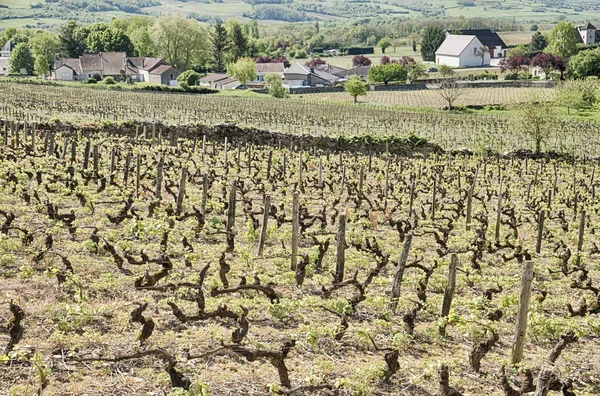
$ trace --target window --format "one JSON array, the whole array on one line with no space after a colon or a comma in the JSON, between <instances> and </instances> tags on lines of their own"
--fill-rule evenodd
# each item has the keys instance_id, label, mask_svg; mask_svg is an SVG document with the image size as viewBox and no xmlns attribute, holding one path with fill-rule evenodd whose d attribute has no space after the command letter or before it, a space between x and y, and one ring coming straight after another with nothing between
<instances>
[{"instance_id":1,"label":"window","mask_svg":"<svg viewBox=\"0 0 600 396\"><path fill-rule=\"evenodd\" d=\"M67 72L63 72L62 74L62 78L64 79L69 78L69 73Z\"/></svg>"},{"instance_id":2,"label":"window","mask_svg":"<svg viewBox=\"0 0 600 396\"><path fill-rule=\"evenodd\" d=\"M170 74L170 80L174 80L174 75L172 74Z\"/></svg>"},{"instance_id":3,"label":"window","mask_svg":"<svg viewBox=\"0 0 600 396\"><path fill-rule=\"evenodd\" d=\"M475 47L474 50L474 55L477 55L477 47Z\"/></svg>"}]
</instances>

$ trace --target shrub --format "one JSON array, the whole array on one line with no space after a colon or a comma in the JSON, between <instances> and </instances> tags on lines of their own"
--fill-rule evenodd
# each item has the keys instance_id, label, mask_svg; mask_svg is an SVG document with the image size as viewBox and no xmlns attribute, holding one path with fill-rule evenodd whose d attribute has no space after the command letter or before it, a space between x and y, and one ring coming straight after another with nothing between
<instances>
[{"instance_id":1,"label":"shrub","mask_svg":"<svg viewBox=\"0 0 600 396\"><path fill-rule=\"evenodd\" d=\"M98 73L94 73L91 78L95 80L97 82L101 81L102 79L101 75Z\"/></svg>"},{"instance_id":2,"label":"shrub","mask_svg":"<svg viewBox=\"0 0 600 396\"><path fill-rule=\"evenodd\" d=\"M116 84L116 82L114 78L110 76L107 76L103 81L104 84L107 85L112 85Z\"/></svg>"},{"instance_id":3,"label":"shrub","mask_svg":"<svg viewBox=\"0 0 600 396\"><path fill-rule=\"evenodd\" d=\"M177 82L181 85L184 83L188 85L189 86L194 86L198 85L201 75L193 70L189 70L182 72L177 78Z\"/></svg>"},{"instance_id":4,"label":"shrub","mask_svg":"<svg viewBox=\"0 0 600 396\"><path fill-rule=\"evenodd\" d=\"M97 82L97 80L93 78L89 78L84 80L81 82L84 84L96 84Z\"/></svg>"}]
</instances>

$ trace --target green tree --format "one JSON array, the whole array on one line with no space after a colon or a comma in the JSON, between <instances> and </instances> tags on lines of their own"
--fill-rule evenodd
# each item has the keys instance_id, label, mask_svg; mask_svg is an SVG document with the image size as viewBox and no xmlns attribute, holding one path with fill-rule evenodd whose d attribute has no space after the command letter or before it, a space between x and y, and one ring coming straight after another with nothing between
<instances>
[{"instance_id":1,"label":"green tree","mask_svg":"<svg viewBox=\"0 0 600 396\"><path fill-rule=\"evenodd\" d=\"M536 54L545 50L548 44L548 43L545 37L541 32L537 31L533 34L529 48L529 57L531 57Z\"/></svg>"},{"instance_id":2,"label":"green tree","mask_svg":"<svg viewBox=\"0 0 600 396\"><path fill-rule=\"evenodd\" d=\"M537 24L533 24L532 26L531 24L530 31L532 31L537 32L539 28Z\"/></svg>"},{"instance_id":3,"label":"green tree","mask_svg":"<svg viewBox=\"0 0 600 396\"><path fill-rule=\"evenodd\" d=\"M446 38L444 31L439 27L435 26L431 26L424 29L421 35L421 54L424 61L435 61L435 53L444 41Z\"/></svg>"},{"instance_id":4,"label":"green tree","mask_svg":"<svg viewBox=\"0 0 600 396\"><path fill-rule=\"evenodd\" d=\"M86 46L90 52L124 52L130 56L134 54L134 47L126 33L121 29L102 24L97 24L90 26L90 32L86 39Z\"/></svg>"},{"instance_id":5,"label":"green tree","mask_svg":"<svg viewBox=\"0 0 600 396\"><path fill-rule=\"evenodd\" d=\"M126 33L134 47L135 56L146 57L153 57L156 55L156 51L151 33L153 29L155 21L154 18L146 16L133 16L135 17L123 18L115 18L111 21L110 26L122 30Z\"/></svg>"},{"instance_id":6,"label":"green tree","mask_svg":"<svg viewBox=\"0 0 600 396\"><path fill-rule=\"evenodd\" d=\"M412 48L413 52L417 52L417 44L415 39L413 39L412 42Z\"/></svg>"},{"instance_id":7,"label":"green tree","mask_svg":"<svg viewBox=\"0 0 600 396\"><path fill-rule=\"evenodd\" d=\"M378 42L378 46L382 49L382 53L385 53L385 50L391 46L391 43L389 39L387 38L383 38Z\"/></svg>"},{"instance_id":8,"label":"green tree","mask_svg":"<svg viewBox=\"0 0 600 396\"><path fill-rule=\"evenodd\" d=\"M412 62L408 62L405 67L407 72L407 79L409 83L411 83L426 75L426 69L424 65L420 63Z\"/></svg>"},{"instance_id":9,"label":"green tree","mask_svg":"<svg viewBox=\"0 0 600 396\"><path fill-rule=\"evenodd\" d=\"M28 44L24 43L19 43L14 49L11 53L8 61L9 67L9 73L21 73L22 70L25 70L25 73L29 75L33 74L34 68L34 59Z\"/></svg>"},{"instance_id":10,"label":"green tree","mask_svg":"<svg viewBox=\"0 0 600 396\"><path fill-rule=\"evenodd\" d=\"M577 44L575 28L573 24L569 22L560 22L552 30L549 37L549 43L546 51L552 54L557 55L563 58L568 58L577 52Z\"/></svg>"},{"instance_id":11,"label":"green tree","mask_svg":"<svg viewBox=\"0 0 600 396\"><path fill-rule=\"evenodd\" d=\"M70 58L76 58L80 56L85 52L86 48L85 42L86 40L87 31L80 26L74 21L69 21L60 28L59 33L60 48L64 56Z\"/></svg>"},{"instance_id":12,"label":"green tree","mask_svg":"<svg viewBox=\"0 0 600 396\"><path fill-rule=\"evenodd\" d=\"M183 72L177 77L177 81L179 85L185 84L188 86L193 86L198 85L201 75L193 70L188 70Z\"/></svg>"},{"instance_id":13,"label":"green tree","mask_svg":"<svg viewBox=\"0 0 600 396\"><path fill-rule=\"evenodd\" d=\"M402 65L395 63L390 63L386 64L373 66L369 69L368 74L368 81L376 83L383 83L386 85L392 81L405 81L407 77L407 70Z\"/></svg>"},{"instance_id":14,"label":"green tree","mask_svg":"<svg viewBox=\"0 0 600 396\"><path fill-rule=\"evenodd\" d=\"M481 66L484 66L485 60L485 55L488 54L489 54L489 49L487 46L483 45L476 50L476 56L481 58Z\"/></svg>"},{"instance_id":15,"label":"green tree","mask_svg":"<svg viewBox=\"0 0 600 396\"><path fill-rule=\"evenodd\" d=\"M153 38L155 43L157 54L176 68L182 70L188 70L197 67L203 67L206 63L207 51L206 32L197 21L185 18L180 15L173 15L166 17L162 17L157 20L153 32Z\"/></svg>"},{"instance_id":16,"label":"green tree","mask_svg":"<svg viewBox=\"0 0 600 396\"><path fill-rule=\"evenodd\" d=\"M229 41L231 44L231 57L233 62L237 61L240 58L247 55L248 45L248 39L245 34L239 22L231 20L228 24L228 31Z\"/></svg>"},{"instance_id":17,"label":"green tree","mask_svg":"<svg viewBox=\"0 0 600 396\"><path fill-rule=\"evenodd\" d=\"M444 65L440 65L438 68L438 72L440 73L442 77L452 77L456 74L455 73L454 69L450 66Z\"/></svg>"},{"instance_id":18,"label":"green tree","mask_svg":"<svg viewBox=\"0 0 600 396\"><path fill-rule=\"evenodd\" d=\"M357 102L357 96L363 96L367 94L367 87L366 83L361 80L358 76L353 76L345 83L344 87L345 91L353 98L355 105Z\"/></svg>"},{"instance_id":19,"label":"green tree","mask_svg":"<svg viewBox=\"0 0 600 396\"><path fill-rule=\"evenodd\" d=\"M275 73L270 73L265 76L265 86L267 90L270 95L276 98L284 98L288 96L287 90L283 87L282 83L282 79L280 75Z\"/></svg>"},{"instance_id":20,"label":"green tree","mask_svg":"<svg viewBox=\"0 0 600 396\"><path fill-rule=\"evenodd\" d=\"M58 38L53 34L49 32L45 31L39 31L30 39L29 44L32 51L33 55L36 59L40 56L44 57L48 63L48 64L52 63L54 59L59 51L60 47L60 43Z\"/></svg>"},{"instance_id":21,"label":"green tree","mask_svg":"<svg viewBox=\"0 0 600 396\"><path fill-rule=\"evenodd\" d=\"M41 55L39 55L35 57L34 66L34 71L36 75L41 76L47 76L49 73L49 63L45 56Z\"/></svg>"},{"instance_id":22,"label":"green tree","mask_svg":"<svg viewBox=\"0 0 600 396\"><path fill-rule=\"evenodd\" d=\"M257 77L255 69L255 63L253 59L247 58L240 58L236 63L230 63L227 67L227 74L234 78L241 83L245 85L249 81L254 81Z\"/></svg>"},{"instance_id":23,"label":"green tree","mask_svg":"<svg viewBox=\"0 0 600 396\"><path fill-rule=\"evenodd\" d=\"M556 128L557 122L554 110L549 102L543 98L534 97L529 101L521 106L521 117L515 121L515 129L525 135L533 139L535 146L535 153L538 154L541 152L541 147L543 142L550 134L553 129Z\"/></svg>"},{"instance_id":24,"label":"green tree","mask_svg":"<svg viewBox=\"0 0 600 396\"><path fill-rule=\"evenodd\" d=\"M571 109L581 110L583 109L592 107L597 101L597 83L585 80L570 80L568 81L563 81L557 85L555 92L555 102L558 104L567 108L569 115Z\"/></svg>"},{"instance_id":25,"label":"green tree","mask_svg":"<svg viewBox=\"0 0 600 396\"><path fill-rule=\"evenodd\" d=\"M0 48L2 47L17 34L17 29L15 28L7 28L2 32L2 36L0 38Z\"/></svg>"},{"instance_id":26,"label":"green tree","mask_svg":"<svg viewBox=\"0 0 600 396\"><path fill-rule=\"evenodd\" d=\"M224 67L225 54L229 50L230 46L229 38L227 32L222 23L218 22L220 23L216 23L211 32L210 39L212 55L213 65L216 72L222 72Z\"/></svg>"},{"instance_id":27,"label":"green tree","mask_svg":"<svg viewBox=\"0 0 600 396\"><path fill-rule=\"evenodd\" d=\"M258 24L256 20L252 20L250 23L249 32L250 30L249 36L257 41L260 37L258 28Z\"/></svg>"},{"instance_id":28,"label":"green tree","mask_svg":"<svg viewBox=\"0 0 600 396\"><path fill-rule=\"evenodd\" d=\"M570 75L576 78L583 78L589 76L600 76L600 50L597 49L582 51L571 57L568 64L568 71Z\"/></svg>"}]
</instances>

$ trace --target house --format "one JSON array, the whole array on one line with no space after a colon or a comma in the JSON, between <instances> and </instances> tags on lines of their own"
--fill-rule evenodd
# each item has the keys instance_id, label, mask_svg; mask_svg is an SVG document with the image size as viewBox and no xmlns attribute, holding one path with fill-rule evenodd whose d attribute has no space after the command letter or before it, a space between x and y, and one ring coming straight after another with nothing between
<instances>
[{"instance_id":1,"label":"house","mask_svg":"<svg viewBox=\"0 0 600 396\"><path fill-rule=\"evenodd\" d=\"M285 68L284 63L255 63L255 71L257 75L257 79L255 82L264 83L264 77L268 74L274 73L280 75L282 79L284 76Z\"/></svg>"},{"instance_id":2,"label":"house","mask_svg":"<svg viewBox=\"0 0 600 396\"><path fill-rule=\"evenodd\" d=\"M314 69L319 71L326 72L333 75L343 78L344 77L344 73L348 71L349 70L339 67L328 64L320 64L322 65L318 65L314 66Z\"/></svg>"},{"instance_id":3,"label":"house","mask_svg":"<svg viewBox=\"0 0 600 396\"><path fill-rule=\"evenodd\" d=\"M223 73L212 73L205 76L201 77L199 81L199 85L207 87L214 89L234 89L238 88L241 84L236 80L228 75Z\"/></svg>"},{"instance_id":4,"label":"house","mask_svg":"<svg viewBox=\"0 0 600 396\"><path fill-rule=\"evenodd\" d=\"M324 71L319 70L313 67L308 67L297 62L285 71L283 85L289 87L308 87L329 86L333 86L336 81L340 80L340 77L334 75Z\"/></svg>"},{"instance_id":5,"label":"house","mask_svg":"<svg viewBox=\"0 0 600 396\"><path fill-rule=\"evenodd\" d=\"M507 57L508 47L505 43L500 37L497 33L493 32L489 29L472 29L468 30L462 30L460 35L472 35L476 37L480 41L482 45L488 47L490 54L490 62L494 64L494 59L501 59Z\"/></svg>"},{"instance_id":6,"label":"house","mask_svg":"<svg viewBox=\"0 0 600 396\"><path fill-rule=\"evenodd\" d=\"M8 61L11 53L15 46L11 40L8 40L0 51L0 76L8 76L9 74L9 65Z\"/></svg>"},{"instance_id":7,"label":"house","mask_svg":"<svg viewBox=\"0 0 600 396\"><path fill-rule=\"evenodd\" d=\"M490 65L491 54L486 50L483 54L481 50L484 45L475 35L448 35L445 40L435 53L436 57L436 64L440 65L444 65L452 67L473 67Z\"/></svg>"},{"instance_id":8,"label":"house","mask_svg":"<svg viewBox=\"0 0 600 396\"><path fill-rule=\"evenodd\" d=\"M594 25L588 22L587 24L580 26L576 26L576 38L578 42L582 43L587 46L596 43L600 43L600 31L597 30Z\"/></svg>"},{"instance_id":9,"label":"house","mask_svg":"<svg viewBox=\"0 0 600 396\"><path fill-rule=\"evenodd\" d=\"M340 73L341 77L345 79L349 79L350 77L357 76L362 80L365 81L367 80L368 73L371 67L372 66L361 66L346 70Z\"/></svg>"},{"instance_id":10,"label":"house","mask_svg":"<svg viewBox=\"0 0 600 396\"><path fill-rule=\"evenodd\" d=\"M160 58L144 58L136 57L130 58L123 52L102 52L85 54L77 58L64 58L55 60L53 77L55 80L68 81L79 81L92 77L97 74L103 78L108 77L112 77L116 79L122 79L127 78L135 82L146 82L154 84L167 85L173 86L177 84L176 80L180 73L173 67Z\"/></svg>"}]
</instances>

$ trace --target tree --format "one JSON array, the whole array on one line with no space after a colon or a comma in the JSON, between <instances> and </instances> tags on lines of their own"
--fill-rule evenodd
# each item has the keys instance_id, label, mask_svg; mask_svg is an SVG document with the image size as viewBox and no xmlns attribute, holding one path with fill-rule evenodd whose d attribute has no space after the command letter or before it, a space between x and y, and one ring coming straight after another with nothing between
<instances>
[{"instance_id":1,"label":"tree","mask_svg":"<svg viewBox=\"0 0 600 396\"><path fill-rule=\"evenodd\" d=\"M96 24L89 27L90 33L87 35L86 42L87 49L91 52L124 52L130 56L134 55L134 48L130 39L122 29L111 27L105 24Z\"/></svg>"},{"instance_id":2,"label":"tree","mask_svg":"<svg viewBox=\"0 0 600 396\"><path fill-rule=\"evenodd\" d=\"M435 53L447 37L441 27L431 26L424 29L421 36L421 54L424 61L435 61Z\"/></svg>"},{"instance_id":3,"label":"tree","mask_svg":"<svg viewBox=\"0 0 600 396\"><path fill-rule=\"evenodd\" d=\"M215 24L211 32L210 39L212 55L213 64L215 71L222 72L224 67L224 61L226 52L230 49L230 44L228 36L223 24L219 22Z\"/></svg>"},{"instance_id":4,"label":"tree","mask_svg":"<svg viewBox=\"0 0 600 396\"><path fill-rule=\"evenodd\" d=\"M535 67L539 67L544 73L547 78L552 70L558 70L561 74L561 80L566 67L566 62L563 58L547 53L538 53L531 61L531 65Z\"/></svg>"},{"instance_id":5,"label":"tree","mask_svg":"<svg viewBox=\"0 0 600 396\"><path fill-rule=\"evenodd\" d=\"M20 74L22 70L25 70L25 73L29 75L33 74L34 68L34 59L28 44L24 43L20 43L15 47L11 53L8 61L9 67L9 73L18 73Z\"/></svg>"},{"instance_id":6,"label":"tree","mask_svg":"<svg viewBox=\"0 0 600 396\"><path fill-rule=\"evenodd\" d=\"M576 34L575 28L573 24L569 22L559 22L553 29L550 34L548 47L546 49L548 53L559 56L562 58L568 58L577 52L577 42L575 34Z\"/></svg>"},{"instance_id":7,"label":"tree","mask_svg":"<svg viewBox=\"0 0 600 396\"><path fill-rule=\"evenodd\" d=\"M286 89L282 86L282 80L280 75L275 73L270 73L265 76L265 86L267 90L270 95L276 98L283 98L287 97L287 93Z\"/></svg>"},{"instance_id":8,"label":"tree","mask_svg":"<svg viewBox=\"0 0 600 396\"><path fill-rule=\"evenodd\" d=\"M177 81L179 85L185 84L185 85L189 86L193 86L198 85L201 75L193 70L187 70L183 72L177 77Z\"/></svg>"},{"instance_id":9,"label":"tree","mask_svg":"<svg viewBox=\"0 0 600 396\"><path fill-rule=\"evenodd\" d=\"M571 109L579 110L592 107L597 101L597 84L590 81L582 80L570 80L568 81L564 81L557 85L555 92L555 102L567 108L569 115Z\"/></svg>"},{"instance_id":10,"label":"tree","mask_svg":"<svg viewBox=\"0 0 600 396\"><path fill-rule=\"evenodd\" d=\"M45 31L39 31L30 39L29 44L33 55L36 59L40 56L44 57L49 65L53 61L59 51L60 45L59 39L53 34L49 32Z\"/></svg>"},{"instance_id":11,"label":"tree","mask_svg":"<svg viewBox=\"0 0 600 396\"><path fill-rule=\"evenodd\" d=\"M35 57L34 66L34 72L39 76L47 76L49 73L49 63L47 59L43 55L39 55Z\"/></svg>"},{"instance_id":12,"label":"tree","mask_svg":"<svg viewBox=\"0 0 600 396\"><path fill-rule=\"evenodd\" d=\"M505 58L500 61L500 69L502 73L507 71L512 74L518 74L519 72L527 69L531 62L530 59L523 55L519 55Z\"/></svg>"},{"instance_id":13,"label":"tree","mask_svg":"<svg viewBox=\"0 0 600 396\"><path fill-rule=\"evenodd\" d=\"M233 21L229 21L228 30L228 34L231 45L231 57L234 62L240 58L247 55L248 43L248 39L245 34L239 22L231 20Z\"/></svg>"},{"instance_id":14,"label":"tree","mask_svg":"<svg viewBox=\"0 0 600 396\"><path fill-rule=\"evenodd\" d=\"M109 26L123 30L127 35L133 45L135 54L136 56L145 57L154 57L156 54L156 50L152 39L151 32L153 31L155 20L149 16L136 16L125 18L114 18L111 22Z\"/></svg>"},{"instance_id":15,"label":"tree","mask_svg":"<svg viewBox=\"0 0 600 396\"><path fill-rule=\"evenodd\" d=\"M407 77L407 70L402 65L395 63L391 63L387 64L381 65L371 67L368 72L368 78L370 82L379 83L383 82L386 86L390 81L405 81Z\"/></svg>"},{"instance_id":16,"label":"tree","mask_svg":"<svg viewBox=\"0 0 600 396\"><path fill-rule=\"evenodd\" d=\"M454 70L452 67L445 65L441 65L438 67L438 71L441 75L441 76L446 78L449 77L453 77L455 74Z\"/></svg>"},{"instance_id":17,"label":"tree","mask_svg":"<svg viewBox=\"0 0 600 396\"><path fill-rule=\"evenodd\" d=\"M382 65L391 63L391 61L389 57L387 56L383 56L380 61L381 66Z\"/></svg>"},{"instance_id":18,"label":"tree","mask_svg":"<svg viewBox=\"0 0 600 396\"><path fill-rule=\"evenodd\" d=\"M476 52L476 56L481 58L482 59L481 64L481 66L484 66L485 60L485 55L488 54L489 54L489 49L487 46L483 45L484 46L479 47Z\"/></svg>"},{"instance_id":19,"label":"tree","mask_svg":"<svg viewBox=\"0 0 600 396\"><path fill-rule=\"evenodd\" d=\"M440 96L447 102L447 109L452 110L457 100L463 93L463 87L458 80L458 76L455 71L451 69L444 72L449 74L448 78L444 79L441 83L439 91Z\"/></svg>"},{"instance_id":20,"label":"tree","mask_svg":"<svg viewBox=\"0 0 600 396\"><path fill-rule=\"evenodd\" d=\"M417 52L417 44L415 39L413 39L412 42L412 48L413 52Z\"/></svg>"},{"instance_id":21,"label":"tree","mask_svg":"<svg viewBox=\"0 0 600 396\"><path fill-rule=\"evenodd\" d=\"M357 97L366 95L367 91L367 87L366 83L361 80L358 76L351 76L345 84L344 88L346 92L352 96L356 105L357 101Z\"/></svg>"},{"instance_id":22,"label":"tree","mask_svg":"<svg viewBox=\"0 0 600 396\"><path fill-rule=\"evenodd\" d=\"M531 42L529 46L529 53L533 56L538 53L543 52L546 48L548 44L548 43L545 37L541 32L537 31L536 32L532 37Z\"/></svg>"},{"instance_id":23,"label":"tree","mask_svg":"<svg viewBox=\"0 0 600 396\"><path fill-rule=\"evenodd\" d=\"M550 102L534 96L531 100L521 105L521 117L516 122L515 128L523 134L533 139L535 144L535 153L538 154L541 152L541 147L543 140L547 138L556 126L557 122L556 117Z\"/></svg>"},{"instance_id":24,"label":"tree","mask_svg":"<svg viewBox=\"0 0 600 396\"><path fill-rule=\"evenodd\" d=\"M405 67L405 68L407 72L407 79L409 83L411 83L426 75L426 69L424 65L423 64L414 62L415 63L408 63Z\"/></svg>"},{"instance_id":25,"label":"tree","mask_svg":"<svg viewBox=\"0 0 600 396\"><path fill-rule=\"evenodd\" d=\"M182 70L188 70L194 68L199 68L205 66L207 57L207 51L206 32L199 23L194 20L184 18L180 15L173 15L166 17L162 17L157 20L154 28L153 35L157 53L158 55L176 68Z\"/></svg>"},{"instance_id":26,"label":"tree","mask_svg":"<svg viewBox=\"0 0 600 396\"><path fill-rule=\"evenodd\" d=\"M372 62L371 61L370 59L362 55L357 55L353 57L352 61L353 67L368 66L370 66Z\"/></svg>"},{"instance_id":27,"label":"tree","mask_svg":"<svg viewBox=\"0 0 600 396\"><path fill-rule=\"evenodd\" d=\"M385 53L385 50L392 45L389 39L387 38L383 38L378 42L378 46L382 49L382 53Z\"/></svg>"},{"instance_id":28,"label":"tree","mask_svg":"<svg viewBox=\"0 0 600 396\"><path fill-rule=\"evenodd\" d=\"M584 78L588 76L596 76L600 77L600 50L596 49L592 50L581 51L569 60L568 68L571 75L576 78Z\"/></svg>"},{"instance_id":29,"label":"tree","mask_svg":"<svg viewBox=\"0 0 600 396\"><path fill-rule=\"evenodd\" d=\"M537 32L539 27L538 26L537 24L533 24L532 26L531 24L530 31L532 31Z\"/></svg>"},{"instance_id":30,"label":"tree","mask_svg":"<svg viewBox=\"0 0 600 396\"><path fill-rule=\"evenodd\" d=\"M323 59L319 58L313 58L311 59L304 64L309 67L314 67L320 65L326 64L326 63Z\"/></svg>"},{"instance_id":31,"label":"tree","mask_svg":"<svg viewBox=\"0 0 600 396\"><path fill-rule=\"evenodd\" d=\"M15 28L7 28L2 32L2 36L0 38L0 48L2 47L17 34L17 29Z\"/></svg>"},{"instance_id":32,"label":"tree","mask_svg":"<svg viewBox=\"0 0 600 396\"><path fill-rule=\"evenodd\" d=\"M86 42L86 31L74 21L69 21L60 28L59 33L60 48L64 56L70 58L76 58L82 55L86 49L85 40Z\"/></svg>"},{"instance_id":33,"label":"tree","mask_svg":"<svg viewBox=\"0 0 600 396\"><path fill-rule=\"evenodd\" d=\"M244 85L249 81L256 80L257 77L255 69L255 64L253 60L249 58L240 58L236 63L230 63L227 67L227 74L234 78Z\"/></svg>"},{"instance_id":34,"label":"tree","mask_svg":"<svg viewBox=\"0 0 600 396\"><path fill-rule=\"evenodd\" d=\"M394 63L398 63L405 67L409 65L409 64L413 64L417 62L414 59L414 58L407 56L402 56L399 60L391 62Z\"/></svg>"}]
</instances>

